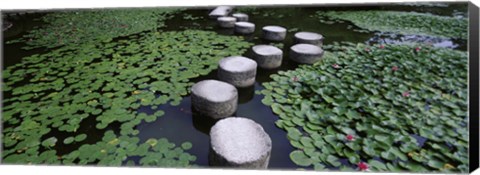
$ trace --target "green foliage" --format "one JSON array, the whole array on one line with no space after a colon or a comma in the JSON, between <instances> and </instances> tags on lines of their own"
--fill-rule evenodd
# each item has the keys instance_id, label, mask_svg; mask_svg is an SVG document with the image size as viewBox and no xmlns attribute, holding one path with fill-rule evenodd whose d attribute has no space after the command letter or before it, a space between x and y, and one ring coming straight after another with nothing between
<instances>
[{"instance_id":1,"label":"green foliage","mask_svg":"<svg viewBox=\"0 0 480 175\"><path fill-rule=\"evenodd\" d=\"M343 20L350 21L357 26L372 31L393 32L403 34L424 35L428 35L440 37L445 37L467 39L468 35L468 20L464 18L459 18L439 16L429 14L410 12L382 11L318 11L317 14L321 21L325 21L325 19L334 20Z\"/></svg>"},{"instance_id":2,"label":"green foliage","mask_svg":"<svg viewBox=\"0 0 480 175\"><path fill-rule=\"evenodd\" d=\"M312 164L312 160L307 157L302 151L297 150L290 153L290 157L294 163L295 162L297 165L304 166L308 166Z\"/></svg>"},{"instance_id":3,"label":"green foliage","mask_svg":"<svg viewBox=\"0 0 480 175\"><path fill-rule=\"evenodd\" d=\"M192 148L191 143L187 142L178 147L164 139L150 139L140 145L138 141L136 126L143 122L151 122L166 114L160 109L150 115L137 110L143 106L157 106L169 103L173 105L179 104L183 96L187 95L192 84L190 80L201 75L205 75L215 69L218 61L223 57L242 54L252 45L244 41L242 37L222 36L213 32L187 30L176 32L148 32L130 36L113 42L109 41L76 45L67 45L44 54L37 54L23 58L21 63L6 68L3 72L2 90L9 98L4 99L2 121L5 127L2 134L3 144L2 163L43 164L69 164L73 162L81 164L92 164L98 161L98 165L122 165L128 156L142 156L140 164L147 166L186 166L197 158L181 151ZM79 130L80 123L87 118L94 118L96 122L93 127L103 129L114 123L120 124L119 137L108 131L102 139L94 144L83 144L87 138L89 143L95 142L95 137L91 138ZM65 155L57 155L55 150L58 143L55 137L43 139L53 129L58 130L63 135L69 136L59 142L79 146L79 149ZM56 157L63 156L62 160Z\"/></svg>"},{"instance_id":4,"label":"green foliage","mask_svg":"<svg viewBox=\"0 0 480 175\"><path fill-rule=\"evenodd\" d=\"M249 6L238 6L240 7L236 7L235 10L236 13L252 13L257 11L258 9L257 7Z\"/></svg>"},{"instance_id":5,"label":"green foliage","mask_svg":"<svg viewBox=\"0 0 480 175\"><path fill-rule=\"evenodd\" d=\"M28 46L23 49L31 49L41 47L53 48L59 46L72 44L73 45L92 42L97 42L112 38L129 35L149 30L155 31L158 28L165 26L164 21L172 16L170 15L180 10L172 8L164 9L111 9L89 10L65 11L50 13L39 19L47 24L30 31L22 38L9 42L25 42Z\"/></svg>"},{"instance_id":6,"label":"green foliage","mask_svg":"<svg viewBox=\"0 0 480 175\"><path fill-rule=\"evenodd\" d=\"M271 76L272 82L263 83L265 89L260 92L265 96L263 102L271 107L273 112L281 118L275 123L278 127L287 131L287 137L296 149L290 156L297 165L306 166L311 164L321 170L324 164L344 169L338 159L346 159L354 166L361 161L368 162L372 171L400 171L423 172L439 171L446 172L468 172L468 131L466 125L468 121L467 94L468 57L466 52L415 45L389 45L383 46L346 43L341 45L336 43L323 47L327 50L321 61L313 65L302 65L295 70L281 71ZM310 158L305 158L302 153Z\"/></svg>"}]
</instances>

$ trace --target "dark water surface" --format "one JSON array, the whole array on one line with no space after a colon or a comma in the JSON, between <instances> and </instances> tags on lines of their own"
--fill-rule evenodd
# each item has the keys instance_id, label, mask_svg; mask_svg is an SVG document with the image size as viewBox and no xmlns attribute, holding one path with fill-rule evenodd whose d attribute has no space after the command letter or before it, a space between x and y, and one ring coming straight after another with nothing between
<instances>
[{"instance_id":1,"label":"dark water surface","mask_svg":"<svg viewBox=\"0 0 480 175\"><path fill-rule=\"evenodd\" d=\"M345 41L357 43L391 43L414 42L432 43L435 47L443 47L466 50L466 41L411 35L399 35L375 32L360 33L352 30L357 28L348 22L329 24L320 23L318 19L312 16L319 10L361 10L390 10L422 12L445 16L459 16L466 15L466 4L454 4L446 7L427 7L405 6L369 6L365 5L360 7L320 7L258 8L258 14L247 13L250 17L249 21L256 25L256 30L254 34L245 36L246 40L258 44L264 44L271 43L261 39L261 27L269 25L277 25L285 27L289 31L283 45L284 58L281 68L270 70L257 69L256 84L249 88L239 89L239 102L238 109L234 116L250 118L263 126L264 130L268 133L272 140L272 151L269 168L276 169L294 169L299 167L290 160L289 155L294 149L287 139L285 131L276 127L274 123L278 118L269 107L260 103L264 95L256 95L255 91L263 89L262 82L266 82L271 80L269 76L279 71L295 69L299 65L288 61L289 48L292 44L293 34L299 31L307 31L320 33L325 36L324 44L330 44L336 41ZM188 152L198 157L194 163L200 166L208 166L209 136L209 129L215 122L197 114L192 110L190 96L185 96L178 106L173 106L166 104L154 110L147 106L141 107L139 111L150 113L160 110L165 111L165 115L150 123L141 123L136 127L140 132L138 136L142 142L150 138L159 138L164 137L178 145L187 141L191 142L193 146ZM160 30L165 31L175 31L189 29L211 30L223 35L235 35L232 29L221 29L216 26L216 21L208 18L209 9L199 8L187 10L166 21L167 27ZM21 58L29 55L47 51L41 48L31 51L20 50L21 44L4 45L3 66L7 67L21 61ZM29 18L12 19L16 32L4 33L4 42L19 37L34 26L41 24L32 20L39 17L34 15ZM96 139L100 140L104 130L97 130L95 126L96 122L94 118L90 117L82 122L80 130L84 130L89 135L88 139L95 138L88 141L94 143ZM216 79L216 69L208 75L193 79L192 83L207 79ZM58 150L59 154L67 153L78 148L75 145ZM187 16L200 17L200 19L190 20L183 19ZM115 129L115 124L106 129ZM250 57L250 51L243 56ZM138 158L130 158L130 160L138 161ZM57 135L56 131L48 134ZM90 136L98 134L98 138Z\"/></svg>"}]
</instances>

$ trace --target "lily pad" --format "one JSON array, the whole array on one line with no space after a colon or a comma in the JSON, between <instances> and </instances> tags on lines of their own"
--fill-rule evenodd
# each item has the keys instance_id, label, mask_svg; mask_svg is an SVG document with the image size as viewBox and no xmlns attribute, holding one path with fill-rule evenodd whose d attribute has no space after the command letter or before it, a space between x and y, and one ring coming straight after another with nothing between
<instances>
[{"instance_id":1,"label":"lily pad","mask_svg":"<svg viewBox=\"0 0 480 175\"><path fill-rule=\"evenodd\" d=\"M290 153L290 157L293 162L300 166L309 166L313 163L311 159L306 156L303 151L298 151L298 150Z\"/></svg>"},{"instance_id":2,"label":"lily pad","mask_svg":"<svg viewBox=\"0 0 480 175\"><path fill-rule=\"evenodd\" d=\"M42 142L42 146L48 147L52 147L55 146L56 142L57 142L57 138L53 137L51 137L47 139Z\"/></svg>"},{"instance_id":3,"label":"lily pad","mask_svg":"<svg viewBox=\"0 0 480 175\"><path fill-rule=\"evenodd\" d=\"M74 137L66 137L68 138L64 139L63 143L65 144L69 144L73 142L74 141Z\"/></svg>"},{"instance_id":4,"label":"lily pad","mask_svg":"<svg viewBox=\"0 0 480 175\"><path fill-rule=\"evenodd\" d=\"M185 142L181 144L182 149L187 150L191 149L192 147L192 143L188 142Z\"/></svg>"},{"instance_id":5,"label":"lily pad","mask_svg":"<svg viewBox=\"0 0 480 175\"><path fill-rule=\"evenodd\" d=\"M87 135L85 134L81 134L76 136L75 136L74 140L77 142L80 142L86 139L87 137Z\"/></svg>"}]
</instances>

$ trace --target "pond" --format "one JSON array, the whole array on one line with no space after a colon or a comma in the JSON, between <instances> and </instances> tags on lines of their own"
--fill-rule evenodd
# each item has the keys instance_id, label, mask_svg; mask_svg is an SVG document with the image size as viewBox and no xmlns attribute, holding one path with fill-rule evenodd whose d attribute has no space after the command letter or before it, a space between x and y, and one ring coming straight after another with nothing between
<instances>
[{"instance_id":1,"label":"pond","mask_svg":"<svg viewBox=\"0 0 480 175\"><path fill-rule=\"evenodd\" d=\"M396 4L349 6L237 7L234 11L248 13L250 22L255 23L256 29L253 34L241 35L234 33L233 29L222 29L208 15L212 8L177 9L158 12L148 9L139 13L119 12L119 17L109 16L102 20L102 10L77 18L73 13L49 12L12 16L13 12L7 12L6 20L12 23L12 27L4 31L3 94L3 162L7 164L42 164L181 167L209 167L208 155L210 146L209 129L215 122L197 114L192 108L189 88L195 83L208 79L217 79L217 61L225 56L240 55L252 58L251 45L268 44L281 48L284 54L281 67L271 70L258 68L253 87L239 88L238 108L233 116L249 118L260 124L272 139L272 150L268 169L301 169L357 171L362 169L359 163L366 162L375 171L402 171L423 172L428 171L465 172L469 164L465 147L469 142L461 135L467 133L461 126L468 121L466 106L466 65L467 40L462 35L462 23L458 24L459 31L438 31L437 26L412 32L407 30L396 31L386 27L375 29L363 28L357 22L369 23L369 20L349 18L348 12L356 13L386 11L396 20L397 13L414 14L414 18L433 20L435 24L443 24L442 20L465 20L467 16L467 3L434 4ZM325 65L301 65L289 60L289 48L294 45L293 34L300 31L315 32L324 35ZM360 104L355 108L343 105L343 112L336 112L340 98L331 94L355 95L355 90L311 78L311 76L333 75L325 78L333 82L357 84L352 79L364 77L365 90L371 89L373 94L386 93L385 97L378 98L375 105ZM417 72L401 72L407 76L399 78L408 84L396 84L403 97L413 97L409 100L397 99L387 90L369 86L377 83L391 88L394 78L377 73L391 64L398 64L392 69L421 70ZM287 38L281 42L272 42L262 39L261 26L278 25L288 29ZM309 111L317 111L316 115L327 118L330 107L335 114L346 118L335 117L322 123L308 122ZM373 130L385 121L400 122L398 128L385 128L386 135ZM397 102L416 109L425 107L432 110L407 112L405 116L390 108L404 109ZM416 58L439 57L437 64L445 67L438 68L422 61L411 61ZM340 75L331 71L331 65L346 67L352 64L367 67L346 69ZM370 134L381 144L394 145L391 149L365 143ZM443 123L438 124L418 115L437 114ZM410 122L421 122L433 130L423 130L413 127ZM374 110L398 116L377 119ZM357 56L367 59L384 58L370 63L353 58ZM362 69L376 76L371 79L360 73ZM451 150L449 155L431 153L440 150ZM449 133L448 136L430 136L433 132ZM341 11L345 14L322 14L328 11ZM438 77L423 70L439 71ZM456 68L452 73L445 73L444 68ZM346 135L356 142L341 141ZM427 76L434 84L420 81ZM304 102L283 102L298 98ZM377 53L376 47L384 48L385 52ZM363 96L355 96L354 101L360 102ZM451 103L441 102L447 95ZM358 119L356 114L372 120ZM154 20L143 19L153 14ZM357 149L354 144L362 145L364 149ZM317 146L318 143L338 146ZM431 91L422 96L421 90ZM441 36L444 32L455 36ZM416 49L412 56L406 53ZM325 90L307 90L311 87ZM349 125L346 132L343 124ZM322 106L326 100L330 104ZM118 13L113 10L107 13Z\"/></svg>"}]
</instances>

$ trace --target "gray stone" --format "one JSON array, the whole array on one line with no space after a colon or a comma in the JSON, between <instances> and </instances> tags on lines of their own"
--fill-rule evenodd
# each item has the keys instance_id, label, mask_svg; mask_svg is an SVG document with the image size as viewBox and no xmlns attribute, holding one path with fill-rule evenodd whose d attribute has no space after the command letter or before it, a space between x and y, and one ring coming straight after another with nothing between
<instances>
[{"instance_id":1,"label":"gray stone","mask_svg":"<svg viewBox=\"0 0 480 175\"><path fill-rule=\"evenodd\" d=\"M225 28L233 28L235 26L236 18L232 17L221 17L217 18L217 23L218 23L220 27Z\"/></svg>"},{"instance_id":2,"label":"gray stone","mask_svg":"<svg viewBox=\"0 0 480 175\"><path fill-rule=\"evenodd\" d=\"M235 25L235 29L234 29L236 33L243 34L250 34L254 32L255 30L255 24L248 22L236 22Z\"/></svg>"},{"instance_id":3,"label":"gray stone","mask_svg":"<svg viewBox=\"0 0 480 175\"><path fill-rule=\"evenodd\" d=\"M242 21L247 21L249 20L249 16L247 14L241 13L236 13L231 16L235 17L239 22Z\"/></svg>"},{"instance_id":4,"label":"gray stone","mask_svg":"<svg viewBox=\"0 0 480 175\"><path fill-rule=\"evenodd\" d=\"M280 49L274 46L268 45L257 45L253 47L252 48L253 52L253 56L259 67L266 69L271 69L280 67L282 63L283 51Z\"/></svg>"},{"instance_id":5,"label":"gray stone","mask_svg":"<svg viewBox=\"0 0 480 175\"><path fill-rule=\"evenodd\" d=\"M272 142L269 136L259 124L250 119L238 117L229 117L219 121L210 129L210 143L209 164L215 166L221 166L238 168L257 169L266 169L268 166L270 158L272 146Z\"/></svg>"},{"instance_id":6,"label":"gray stone","mask_svg":"<svg viewBox=\"0 0 480 175\"><path fill-rule=\"evenodd\" d=\"M228 15L232 10L233 8L229 6L220 6L216 8L209 13L209 17L212 18L216 19L216 18L224 16L228 16Z\"/></svg>"},{"instance_id":7,"label":"gray stone","mask_svg":"<svg viewBox=\"0 0 480 175\"><path fill-rule=\"evenodd\" d=\"M199 114L211 117L211 118L216 119L222 118L230 116L235 113L237 109L238 93L237 89L233 86L227 83L215 80L204 80L197 83L191 88L192 94L191 93L192 106Z\"/></svg>"},{"instance_id":8,"label":"gray stone","mask_svg":"<svg viewBox=\"0 0 480 175\"><path fill-rule=\"evenodd\" d=\"M236 87L240 87L241 88L250 86L254 84L255 80L257 64L256 62L248 58L240 56L234 56L230 57L226 57L219 61L218 76L219 80L229 83Z\"/></svg>"},{"instance_id":9,"label":"gray stone","mask_svg":"<svg viewBox=\"0 0 480 175\"><path fill-rule=\"evenodd\" d=\"M297 32L294 36L295 43L300 43L316 45L320 47L324 44L323 43L324 37L321 35L317 33L309 32Z\"/></svg>"},{"instance_id":10,"label":"gray stone","mask_svg":"<svg viewBox=\"0 0 480 175\"><path fill-rule=\"evenodd\" d=\"M6 31L7 30L13 26L13 23L8 21L4 19L2 25L2 29L3 27L2 31Z\"/></svg>"},{"instance_id":11,"label":"gray stone","mask_svg":"<svg viewBox=\"0 0 480 175\"><path fill-rule=\"evenodd\" d=\"M277 26L266 26L262 28L263 34L263 38L267 40L274 41L281 41L285 39L287 30L283 27Z\"/></svg>"},{"instance_id":12,"label":"gray stone","mask_svg":"<svg viewBox=\"0 0 480 175\"><path fill-rule=\"evenodd\" d=\"M290 48L290 56L289 54L290 59L296 62L306 64L313 64L321 59L323 55L323 50L319 47L315 45L307 44L296 44Z\"/></svg>"}]
</instances>

